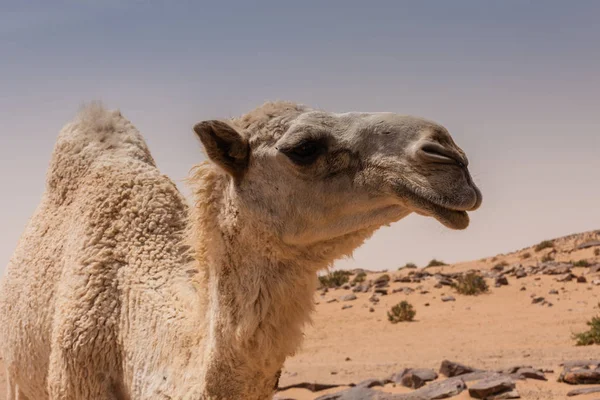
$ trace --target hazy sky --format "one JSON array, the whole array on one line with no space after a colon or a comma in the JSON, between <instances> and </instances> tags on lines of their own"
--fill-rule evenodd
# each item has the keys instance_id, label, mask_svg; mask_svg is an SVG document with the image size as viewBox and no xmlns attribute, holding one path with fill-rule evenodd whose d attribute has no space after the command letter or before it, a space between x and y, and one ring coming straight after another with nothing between
<instances>
[{"instance_id":1,"label":"hazy sky","mask_svg":"<svg viewBox=\"0 0 600 400\"><path fill-rule=\"evenodd\" d=\"M471 170L485 197L482 208L471 215L472 224L465 232L450 231L432 219L414 215L380 231L349 260L337 264L345 267L394 268L411 260L421 265L433 257L451 261L478 258L519 248L549 238L600 227L600 1L345 1L271 1L255 2L129 1L0 1L0 187L0 264L3 269L44 189L45 173L57 133L84 102L100 98L109 108L120 108L145 136L162 171L184 188L183 180L191 166L202 160L201 149L190 128L198 120L236 116L270 100L291 100L333 111L390 111L424 116L444 124L470 158Z\"/></svg>"}]
</instances>

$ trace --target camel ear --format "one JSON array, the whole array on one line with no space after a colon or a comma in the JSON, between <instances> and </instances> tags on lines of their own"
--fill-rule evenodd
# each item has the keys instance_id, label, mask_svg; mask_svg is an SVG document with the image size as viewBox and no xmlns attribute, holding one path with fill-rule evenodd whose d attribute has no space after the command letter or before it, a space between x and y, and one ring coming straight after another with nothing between
<instances>
[{"instance_id":1,"label":"camel ear","mask_svg":"<svg viewBox=\"0 0 600 400\"><path fill-rule=\"evenodd\" d=\"M224 122L216 120L211 120L198 123L194 126L194 130L200 139L204 147L209 158L218 165L235 178L241 178L248 166L249 156L249 145L246 139L230 125Z\"/></svg>"}]
</instances>

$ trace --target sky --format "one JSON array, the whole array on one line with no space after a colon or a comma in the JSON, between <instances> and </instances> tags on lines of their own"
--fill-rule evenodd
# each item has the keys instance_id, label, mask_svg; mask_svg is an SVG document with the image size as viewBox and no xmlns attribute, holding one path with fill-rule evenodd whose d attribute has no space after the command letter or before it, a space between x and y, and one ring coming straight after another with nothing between
<instances>
[{"instance_id":1,"label":"sky","mask_svg":"<svg viewBox=\"0 0 600 400\"><path fill-rule=\"evenodd\" d=\"M100 99L108 108L118 108L144 135L160 168L188 195L183 180L192 166L204 159L191 127L200 120L238 116L269 100L289 100L332 111L388 111L422 116L444 124L470 158L470 169L485 198L481 209L471 214L471 226L465 231L451 231L432 219L413 215L379 231L349 259L335 264L343 268L393 269L410 261L422 265L434 257L448 262L475 259L515 250L549 238L600 228L600 2L539 0L369 1L230 1L8 1L0 0L0 188L0 269L6 265L27 222L44 192L45 174L57 134L84 103Z\"/></svg>"}]
</instances>

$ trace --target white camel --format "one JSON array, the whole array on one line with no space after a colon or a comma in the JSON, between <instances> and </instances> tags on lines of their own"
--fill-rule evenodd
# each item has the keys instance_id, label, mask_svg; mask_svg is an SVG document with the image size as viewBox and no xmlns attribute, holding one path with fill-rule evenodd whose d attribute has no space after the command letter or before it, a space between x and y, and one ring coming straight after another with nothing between
<instances>
[{"instance_id":1,"label":"white camel","mask_svg":"<svg viewBox=\"0 0 600 400\"><path fill-rule=\"evenodd\" d=\"M300 347L303 327L312 312L317 273L359 246L381 226L390 224L413 212L434 217L449 228L464 229L470 223L466 211L478 208L482 199L467 170L467 159L444 127L423 119L389 113L330 113L291 103L268 103L241 117L227 121L203 121L194 127L210 160L196 167L190 179L196 201L190 209L172 182L160 174L140 133L118 112L109 112L98 106L88 107L61 131L51 161L45 194L29 223L10 262L0 290L0 348L8 373L8 399L52 400L267 399L273 395L284 360Z\"/></svg>"}]
</instances>

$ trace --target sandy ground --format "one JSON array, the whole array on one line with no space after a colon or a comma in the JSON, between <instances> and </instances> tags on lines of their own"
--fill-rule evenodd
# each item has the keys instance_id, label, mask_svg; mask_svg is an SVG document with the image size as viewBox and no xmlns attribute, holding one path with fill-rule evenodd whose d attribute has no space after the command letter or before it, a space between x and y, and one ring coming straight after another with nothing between
<instances>
[{"instance_id":1,"label":"sandy ground","mask_svg":"<svg viewBox=\"0 0 600 400\"><path fill-rule=\"evenodd\" d=\"M306 330L304 346L299 353L287 361L281 377L280 386L303 382L336 383L356 383L364 379L385 377L406 367L438 369L442 360L448 359L476 367L495 370L518 365L527 365L554 370L554 374L548 374L548 382L530 380L517 383L522 399L541 400L567 399L566 393L576 387L556 382L563 361L582 359L600 358L600 346L575 347L572 334L586 329L586 321L599 314L600 288L589 283L555 282L555 276L528 276L522 279L509 278L509 286L495 288L489 279L490 293L478 296L461 296L445 285L442 289L434 288L435 278L418 283L391 283L389 290L400 287L411 287L416 291L408 295L400 293L381 296L378 304L373 305L368 300L372 293L359 293L355 301L327 303L328 299L340 297L351 292L343 289L331 290L323 296L315 294L316 309L312 325ZM531 249L524 249L518 252L451 266L430 268L430 272L452 272L473 269L488 269L501 261L520 262L524 265L533 265L552 249L536 252ZM593 249L573 251L575 246L585 240L596 237L595 233L557 241L555 260L588 260L600 263L600 257L594 255ZM386 317L386 311L401 300L407 300L415 307L417 314L414 322L391 324ZM310 400L336 389L315 394L303 389L294 389L278 393L279 398ZM552 308L531 303L533 294L544 297L553 304ZM393 392L409 392L410 389L388 385L383 390ZM0 393L5 393L6 381L1 367ZM442 295L454 295L456 302L441 302ZM575 397L581 400L600 399L600 394ZM388 271L391 276L408 274L406 271ZM468 393L464 392L453 399L469 399ZM573 270L577 275L585 273L587 268ZM588 282L599 278L597 274L587 276ZM370 273L369 280L377 277L382 273ZM559 295L549 295L551 289L559 290ZM353 305L351 309L340 309L347 304ZM526 259L521 258L528 252L533 256Z\"/></svg>"},{"instance_id":2,"label":"sandy ground","mask_svg":"<svg viewBox=\"0 0 600 400\"><path fill-rule=\"evenodd\" d=\"M529 381L517 383L523 399L566 399L566 393L576 387L556 382L563 361L582 359L600 358L600 346L575 347L572 333L586 330L586 321L599 314L600 288L589 283L555 282L555 276L528 276L522 279L509 278L509 286L495 288L489 279L490 293L478 296L461 296L448 287L434 288L436 281L432 279L419 283L392 283L389 288L410 287L416 291L409 295L398 293L380 297L380 302L374 306L368 300L372 293L357 294L358 300L348 302L326 303L327 299L336 298L351 292L343 289L331 290L322 297L318 295L313 325L307 329L304 347L297 355L286 362L280 385L284 386L302 381L325 383L355 383L368 378L382 378L407 367L439 369L442 360L448 359L480 368L497 370L517 365L527 365L555 370L555 374L548 374L548 382ZM525 265L533 265L552 249L536 252L529 248L519 252L488 259L427 270L449 272L462 271L474 268L487 269L502 261L513 262L518 261ZM572 251L575 245L590 237L586 236L562 243L558 241L555 259L564 261L586 259L600 263L600 257L594 256L593 249ZM386 311L402 300L407 300L416 308L415 322L392 324L386 318ZM318 396L305 390L281 392L278 396L299 399L312 399ZM544 297L553 304L552 308L531 303L533 294ZM456 302L442 302L441 297L446 294L455 296ZM576 397L578 399L600 399L600 394ZM588 269L574 269L575 274L584 274ZM531 259L520 259L525 252L532 254ZM408 391L403 388L385 388L390 391ZM549 295L551 289L559 290L559 295ZM469 398L467 392L455 399ZM340 309L347 304L353 305L351 309ZM407 273L389 271L390 275ZM370 274L371 279L381 274ZM428 294L419 294L424 289ZM376 310L369 313L369 307Z\"/></svg>"}]
</instances>

